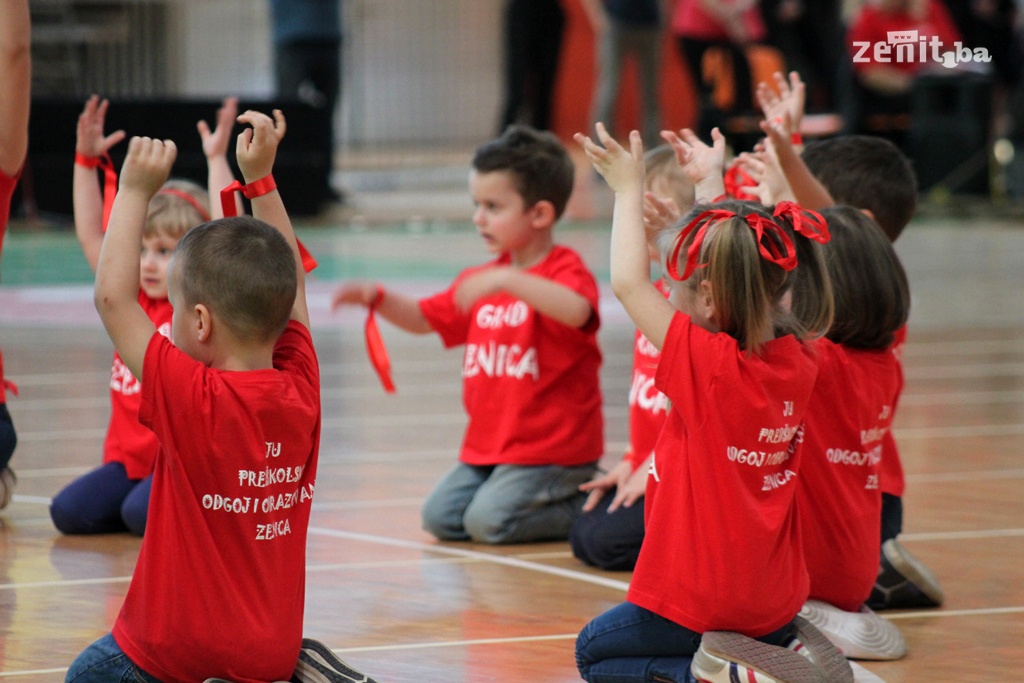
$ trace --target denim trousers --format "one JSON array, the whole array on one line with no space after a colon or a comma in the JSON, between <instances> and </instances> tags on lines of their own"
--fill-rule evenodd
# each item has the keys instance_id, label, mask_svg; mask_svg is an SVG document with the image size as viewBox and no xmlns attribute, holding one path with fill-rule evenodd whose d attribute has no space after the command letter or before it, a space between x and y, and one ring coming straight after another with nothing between
<instances>
[{"instance_id":1,"label":"denim trousers","mask_svg":"<svg viewBox=\"0 0 1024 683\"><path fill-rule=\"evenodd\" d=\"M108 462L73 481L58 493L51 502L50 514L55 526L61 533L70 535L114 533L128 531L139 536L143 535L147 521L152 475L140 480L129 479L123 464L116 462Z\"/></svg>"},{"instance_id":2,"label":"denim trousers","mask_svg":"<svg viewBox=\"0 0 1024 683\"><path fill-rule=\"evenodd\" d=\"M161 683L160 680L146 673L132 662L117 644L112 635L108 633L79 654L67 671L65 683Z\"/></svg>"},{"instance_id":3,"label":"denim trousers","mask_svg":"<svg viewBox=\"0 0 1024 683\"><path fill-rule=\"evenodd\" d=\"M567 467L551 465L531 466L502 465L480 466L458 463L437 485L425 502L422 510L423 528L442 541L468 540L493 544L521 543L550 540L565 540L571 527L585 500L585 495L579 491L579 486L592 478L597 463Z\"/></svg>"},{"instance_id":4,"label":"denim trousers","mask_svg":"<svg viewBox=\"0 0 1024 683\"><path fill-rule=\"evenodd\" d=\"M576 661L581 677L590 683L692 683L694 679L689 671L693 656L699 647L702 635L634 604L625 602L596 617L580 633L576 642ZM756 640L783 647L795 633L791 623Z\"/></svg>"}]
</instances>

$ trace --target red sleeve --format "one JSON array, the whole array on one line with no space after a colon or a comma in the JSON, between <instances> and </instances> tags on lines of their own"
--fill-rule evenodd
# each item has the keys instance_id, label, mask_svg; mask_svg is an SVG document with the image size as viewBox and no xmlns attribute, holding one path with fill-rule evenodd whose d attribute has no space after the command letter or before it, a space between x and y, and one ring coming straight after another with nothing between
<instances>
[{"instance_id":1,"label":"red sleeve","mask_svg":"<svg viewBox=\"0 0 1024 683\"><path fill-rule=\"evenodd\" d=\"M421 311L432 329L439 334L445 347L449 348L460 345L465 343L469 332L471 318L468 314L461 311L455 305L454 291L460 279L458 279L447 289L435 295L422 299L418 302Z\"/></svg>"}]
</instances>

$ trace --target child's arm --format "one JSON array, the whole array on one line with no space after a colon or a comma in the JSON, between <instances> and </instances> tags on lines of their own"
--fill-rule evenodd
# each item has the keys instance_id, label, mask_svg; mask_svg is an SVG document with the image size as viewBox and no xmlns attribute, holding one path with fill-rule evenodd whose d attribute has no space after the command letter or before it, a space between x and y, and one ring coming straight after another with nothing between
<instances>
[{"instance_id":1,"label":"child's arm","mask_svg":"<svg viewBox=\"0 0 1024 683\"><path fill-rule=\"evenodd\" d=\"M674 148L678 162L687 178L694 184L696 203L711 203L725 194L724 175L725 138L716 127L712 131L712 146L705 145L690 129L682 129L678 135L671 131L662 131L662 138Z\"/></svg>"},{"instance_id":2,"label":"child's arm","mask_svg":"<svg viewBox=\"0 0 1024 683\"><path fill-rule=\"evenodd\" d=\"M816 210L833 206L835 202L824 186L815 178L794 148L789 133L788 118L784 116L782 122L761 121L761 127L771 141L776 157L797 202L801 207Z\"/></svg>"},{"instance_id":3,"label":"child's arm","mask_svg":"<svg viewBox=\"0 0 1024 683\"><path fill-rule=\"evenodd\" d=\"M238 99L233 96L224 99L216 115L216 126L212 132L205 120L200 120L196 126L201 137L203 150L207 160L208 172L208 191L210 199L210 215L212 219L223 218L223 211L220 199L220 192L235 180L227 159L227 152L237 114ZM241 214L241 200L237 192L233 194L237 209L236 215Z\"/></svg>"},{"instance_id":4,"label":"child's arm","mask_svg":"<svg viewBox=\"0 0 1024 683\"><path fill-rule=\"evenodd\" d=\"M370 282L351 282L342 284L335 292L332 299L332 311L344 305L362 305L366 307L374 306L376 311L387 321L408 332L416 334L426 334L434 331L423 314L416 299L388 290L381 285Z\"/></svg>"},{"instance_id":5,"label":"child's arm","mask_svg":"<svg viewBox=\"0 0 1024 683\"><path fill-rule=\"evenodd\" d=\"M239 116L237 122L252 125L238 135L236 149L236 158L246 184L252 183L271 175L278 145L286 130L285 118L280 110L274 110L274 120L262 113L250 110ZM253 216L277 228L291 246L295 261L297 280L297 290L291 318L309 328L309 317L305 289L305 273L291 222L277 188L252 199Z\"/></svg>"},{"instance_id":6,"label":"child's arm","mask_svg":"<svg viewBox=\"0 0 1024 683\"><path fill-rule=\"evenodd\" d=\"M465 278L456 289L455 296L456 305L463 311L469 310L475 301L482 297L499 292L504 292L523 301L536 311L569 327L582 328L593 316L592 306L586 298L569 288L546 278L531 274L514 267L494 267L479 272Z\"/></svg>"},{"instance_id":7,"label":"child's arm","mask_svg":"<svg viewBox=\"0 0 1024 683\"><path fill-rule=\"evenodd\" d=\"M604 148L578 132L574 137L583 147L596 170L601 173L615 193L611 245L611 288L637 327L657 349L661 349L675 310L650 280L650 265L647 242L643 222L643 148L639 132L634 130L630 134L630 151L626 150L611 137L602 124L597 124L597 133Z\"/></svg>"},{"instance_id":8,"label":"child's arm","mask_svg":"<svg viewBox=\"0 0 1024 683\"><path fill-rule=\"evenodd\" d=\"M150 201L167 179L176 156L176 148L173 142L136 137L131 139L120 177L120 184L98 260L94 294L94 302L106 330L123 362L136 377L142 377L143 361L148 343L156 330L154 325L138 302L140 271L139 253L142 242L142 233Z\"/></svg>"},{"instance_id":9,"label":"child's arm","mask_svg":"<svg viewBox=\"0 0 1024 683\"><path fill-rule=\"evenodd\" d=\"M87 262L92 270L96 271L103 239L103 199L96 169L75 162L73 173L73 207L75 232ZM91 158L102 157L115 145L125 138L125 131L119 130L104 136L104 123L109 101L93 95L87 101L78 119L76 134L76 154Z\"/></svg>"},{"instance_id":10,"label":"child's arm","mask_svg":"<svg viewBox=\"0 0 1024 683\"><path fill-rule=\"evenodd\" d=\"M30 39L31 33L29 5L27 0L0 0L0 101L0 171L11 177L22 168L28 148L28 128L30 105L31 65ZM0 218L0 223L5 223L7 216Z\"/></svg>"}]
</instances>

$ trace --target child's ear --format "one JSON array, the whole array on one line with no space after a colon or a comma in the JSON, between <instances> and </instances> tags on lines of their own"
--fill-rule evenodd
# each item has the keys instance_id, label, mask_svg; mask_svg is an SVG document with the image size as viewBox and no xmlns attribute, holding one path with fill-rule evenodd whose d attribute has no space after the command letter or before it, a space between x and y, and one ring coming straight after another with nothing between
<instances>
[{"instance_id":1,"label":"child's ear","mask_svg":"<svg viewBox=\"0 0 1024 683\"><path fill-rule=\"evenodd\" d=\"M555 223L556 217L556 212L553 203L548 200L540 200L528 209L533 227L538 228L544 228L549 227Z\"/></svg>"},{"instance_id":2,"label":"child's ear","mask_svg":"<svg viewBox=\"0 0 1024 683\"><path fill-rule=\"evenodd\" d=\"M698 286L697 295L697 305L700 306L705 318L709 321L714 319L715 308L713 300L711 283L707 280L702 280Z\"/></svg>"},{"instance_id":3,"label":"child's ear","mask_svg":"<svg viewBox=\"0 0 1024 683\"><path fill-rule=\"evenodd\" d=\"M212 330L212 319L209 309L203 304L196 304L194 307L194 328L197 339L200 343L204 343L208 341Z\"/></svg>"}]
</instances>

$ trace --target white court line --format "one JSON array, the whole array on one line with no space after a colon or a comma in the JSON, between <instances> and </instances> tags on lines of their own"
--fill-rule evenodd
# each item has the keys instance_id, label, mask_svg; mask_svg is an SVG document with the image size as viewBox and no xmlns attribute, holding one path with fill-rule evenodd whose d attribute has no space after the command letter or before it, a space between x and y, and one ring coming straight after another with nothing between
<instances>
[{"instance_id":1,"label":"white court line","mask_svg":"<svg viewBox=\"0 0 1024 683\"><path fill-rule=\"evenodd\" d=\"M493 554L438 545L361 533L341 531L311 526L308 534L347 539L416 550L463 558L474 558L493 563L552 575L625 591L629 586L628 582L611 579L578 571L549 566L512 557L506 557Z\"/></svg>"},{"instance_id":2,"label":"white court line","mask_svg":"<svg viewBox=\"0 0 1024 683\"><path fill-rule=\"evenodd\" d=\"M0 677L14 677L34 675L49 674L58 673L62 674L67 672L67 667L63 668L43 669L0 672Z\"/></svg>"},{"instance_id":3,"label":"white court line","mask_svg":"<svg viewBox=\"0 0 1024 683\"><path fill-rule=\"evenodd\" d=\"M61 587L85 585L101 585L117 583L127 583L131 581L131 576L122 576L120 577L104 577L88 579L72 579L45 581L10 583L0 584L0 590L16 590L38 588Z\"/></svg>"},{"instance_id":4,"label":"white court line","mask_svg":"<svg viewBox=\"0 0 1024 683\"><path fill-rule=\"evenodd\" d=\"M19 503L43 505L49 505L52 500L50 497L25 495L21 494L15 494L12 499L13 502Z\"/></svg>"},{"instance_id":5,"label":"white court line","mask_svg":"<svg viewBox=\"0 0 1024 683\"><path fill-rule=\"evenodd\" d=\"M907 482L920 483L956 482L965 481L979 481L993 479L1008 479L1024 477L1024 469L1004 469L1000 470L985 470L956 472L920 473L906 476Z\"/></svg>"},{"instance_id":6,"label":"white court line","mask_svg":"<svg viewBox=\"0 0 1024 683\"><path fill-rule=\"evenodd\" d=\"M1002 529L982 530L935 532L901 533L900 540L923 541L950 540L970 540L990 538L1007 538L1024 536L1024 529L1018 528L1014 529Z\"/></svg>"},{"instance_id":7,"label":"white court line","mask_svg":"<svg viewBox=\"0 0 1024 683\"><path fill-rule=\"evenodd\" d=\"M493 638L469 640L433 642L395 645L370 646L342 648L331 648L334 653L345 653L385 651L422 649L479 645L519 643L576 639L578 633L559 634L536 636L526 636L502 638Z\"/></svg>"},{"instance_id":8,"label":"white court line","mask_svg":"<svg viewBox=\"0 0 1024 683\"><path fill-rule=\"evenodd\" d=\"M888 619L893 620L923 618L931 618L997 615L1024 613L1024 606L1016 606L1012 607L985 608L952 610L935 610L915 612L906 612L881 615Z\"/></svg>"}]
</instances>

